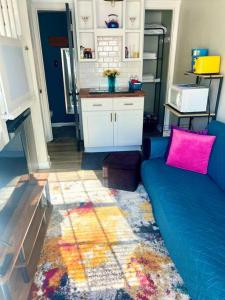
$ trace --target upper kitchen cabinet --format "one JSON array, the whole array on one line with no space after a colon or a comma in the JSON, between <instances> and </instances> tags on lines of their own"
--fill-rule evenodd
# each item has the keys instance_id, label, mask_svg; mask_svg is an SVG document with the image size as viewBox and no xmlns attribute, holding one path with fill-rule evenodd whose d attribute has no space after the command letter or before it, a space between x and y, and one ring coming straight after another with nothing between
<instances>
[{"instance_id":1,"label":"upper kitchen cabinet","mask_svg":"<svg viewBox=\"0 0 225 300\"><path fill-rule=\"evenodd\" d=\"M124 39L124 55L123 57L124 61L137 61L142 59L143 45L143 32L144 20L143 22L144 16L144 1L142 0L126 0L125 2L124 17L125 22Z\"/></svg>"},{"instance_id":2,"label":"upper kitchen cabinet","mask_svg":"<svg viewBox=\"0 0 225 300\"><path fill-rule=\"evenodd\" d=\"M1 1L0 10L0 119L8 120L17 118L22 112L31 106L34 96L33 84L30 66L30 52L23 35L21 31L21 25L19 17L18 2L9 0L11 1ZM2 135L0 127L0 138Z\"/></svg>"},{"instance_id":3,"label":"upper kitchen cabinet","mask_svg":"<svg viewBox=\"0 0 225 300\"><path fill-rule=\"evenodd\" d=\"M143 18L142 19L143 13L142 15L143 7L143 2L140 0L128 0L126 1L125 18L125 29L129 31L137 31L141 30Z\"/></svg>"},{"instance_id":4,"label":"upper kitchen cabinet","mask_svg":"<svg viewBox=\"0 0 225 300\"><path fill-rule=\"evenodd\" d=\"M101 37L121 37L122 43L122 61L141 61L142 55L144 15L144 0L104 1L106 0L75 0L76 18L76 24L79 59L80 62L93 61L98 61L98 57L97 40Z\"/></svg>"},{"instance_id":5,"label":"upper kitchen cabinet","mask_svg":"<svg viewBox=\"0 0 225 300\"><path fill-rule=\"evenodd\" d=\"M124 57L124 61L137 61L141 60L142 54L142 48L141 41L143 41L143 39L140 34L140 32L125 32L125 38Z\"/></svg>"},{"instance_id":6,"label":"upper kitchen cabinet","mask_svg":"<svg viewBox=\"0 0 225 300\"><path fill-rule=\"evenodd\" d=\"M31 77L29 72L30 68L28 54L28 49L23 47L19 39L13 38L0 37L0 113L1 117L7 120L16 118L19 115L26 109L31 106L31 102L33 99L33 89Z\"/></svg>"},{"instance_id":7,"label":"upper kitchen cabinet","mask_svg":"<svg viewBox=\"0 0 225 300\"><path fill-rule=\"evenodd\" d=\"M77 22L77 26L79 31L93 31L95 27L94 26L95 21L94 18L95 17L94 10L94 4L93 0L78 0L77 2L76 0L77 16L76 14Z\"/></svg>"},{"instance_id":8,"label":"upper kitchen cabinet","mask_svg":"<svg viewBox=\"0 0 225 300\"><path fill-rule=\"evenodd\" d=\"M95 36L96 20L95 5L94 0L76 0L75 2L76 18L76 30L77 36L78 58L80 62L84 61L95 61L96 59L95 44Z\"/></svg>"},{"instance_id":9,"label":"upper kitchen cabinet","mask_svg":"<svg viewBox=\"0 0 225 300\"><path fill-rule=\"evenodd\" d=\"M124 1L115 2L111 1L99 0L95 0L96 6L96 19L97 25L96 27L100 29L106 28L111 29L119 28L123 28L124 24L123 19L123 15Z\"/></svg>"}]
</instances>

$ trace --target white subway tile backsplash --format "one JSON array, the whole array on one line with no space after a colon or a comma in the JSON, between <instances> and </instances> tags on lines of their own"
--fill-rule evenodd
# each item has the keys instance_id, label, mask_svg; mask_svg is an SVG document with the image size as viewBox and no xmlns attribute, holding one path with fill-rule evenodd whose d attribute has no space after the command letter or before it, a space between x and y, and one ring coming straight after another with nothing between
<instances>
[{"instance_id":1,"label":"white subway tile backsplash","mask_svg":"<svg viewBox=\"0 0 225 300\"><path fill-rule=\"evenodd\" d=\"M109 45L114 46L115 44L115 47L118 43L118 41L116 40L111 40L110 42L109 40Z\"/></svg>"},{"instance_id":2,"label":"white subway tile backsplash","mask_svg":"<svg viewBox=\"0 0 225 300\"><path fill-rule=\"evenodd\" d=\"M121 58L120 60L120 57L114 57L113 60L115 62L120 62Z\"/></svg>"},{"instance_id":3,"label":"white subway tile backsplash","mask_svg":"<svg viewBox=\"0 0 225 300\"><path fill-rule=\"evenodd\" d=\"M108 42L106 41L99 41L98 44L100 46L107 46L108 44Z\"/></svg>"},{"instance_id":4,"label":"white subway tile backsplash","mask_svg":"<svg viewBox=\"0 0 225 300\"><path fill-rule=\"evenodd\" d=\"M115 52L110 52L109 51L108 56L113 57L117 56L117 53Z\"/></svg>"},{"instance_id":5,"label":"white subway tile backsplash","mask_svg":"<svg viewBox=\"0 0 225 300\"><path fill-rule=\"evenodd\" d=\"M114 63L109 63L109 68L113 68L116 67Z\"/></svg>"},{"instance_id":6,"label":"white subway tile backsplash","mask_svg":"<svg viewBox=\"0 0 225 300\"><path fill-rule=\"evenodd\" d=\"M114 46L112 50L115 51L119 51L120 50L118 46Z\"/></svg>"},{"instance_id":7,"label":"white subway tile backsplash","mask_svg":"<svg viewBox=\"0 0 225 300\"><path fill-rule=\"evenodd\" d=\"M112 39L112 37L103 37L103 40L106 41L111 41Z\"/></svg>"},{"instance_id":8,"label":"white subway tile backsplash","mask_svg":"<svg viewBox=\"0 0 225 300\"><path fill-rule=\"evenodd\" d=\"M104 48L104 51L112 51L113 50L111 46L104 46L103 50Z\"/></svg>"},{"instance_id":9,"label":"white subway tile backsplash","mask_svg":"<svg viewBox=\"0 0 225 300\"><path fill-rule=\"evenodd\" d=\"M81 81L82 79L86 78L86 74L82 73L81 72L80 77Z\"/></svg>"},{"instance_id":10,"label":"white subway tile backsplash","mask_svg":"<svg viewBox=\"0 0 225 300\"><path fill-rule=\"evenodd\" d=\"M103 68L108 68L109 66L109 64L107 63L102 63L101 66Z\"/></svg>"},{"instance_id":11,"label":"white subway tile backsplash","mask_svg":"<svg viewBox=\"0 0 225 300\"><path fill-rule=\"evenodd\" d=\"M89 88L93 87L102 88L106 88L108 83L107 78L103 77L103 71L108 68L115 68L120 71L120 75L117 79L117 86L127 86L131 74L140 76L139 72L141 71L140 62L123 62L121 53L122 53L122 37L115 37L97 37L97 54L97 62L83 62L79 64L79 68L80 88Z\"/></svg>"},{"instance_id":12,"label":"white subway tile backsplash","mask_svg":"<svg viewBox=\"0 0 225 300\"><path fill-rule=\"evenodd\" d=\"M103 51L98 53L99 57L104 57L108 56L108 52L105 52Z\"/></svg>"},{"instance_id":13,"label":"white subway tile backsplash","mask_svg":"<svg viewBox=\"0 0 225 300\"><path fill-rule=\"evenodd\" d=\"M105 57L104 59L103 57L104 62L111 62L115 61L114 58L110 57Z\"/></svg>"}]
</instances>

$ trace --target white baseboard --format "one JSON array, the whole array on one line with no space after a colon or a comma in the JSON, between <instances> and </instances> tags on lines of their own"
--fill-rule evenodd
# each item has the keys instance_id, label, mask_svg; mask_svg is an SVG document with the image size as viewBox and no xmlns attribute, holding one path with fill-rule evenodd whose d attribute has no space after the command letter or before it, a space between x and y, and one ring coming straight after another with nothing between
<instances>
[{"instance_id":1,"label":"white baseboard","mask_svg":"<svg viewBox=\"0 0 225 300\"><path fill-rule=\"evenodd\" d=\"M51 167L51 163L49 162L42 162L38 163L38 170L42 170L49 169Z\"/></svg>"},{"instance_id":2,"label":"white baseboard","mask_svg":"<svg viewBox=\"0 0 225 300\"><path fill-rule=\"evenodd\" d=\"M60 123L54 123L50 124L53 126L51 127L57 127L70 126L74 126L75 128L75 123L71 122L62 122Z\"/></svg>"}]
</instances>

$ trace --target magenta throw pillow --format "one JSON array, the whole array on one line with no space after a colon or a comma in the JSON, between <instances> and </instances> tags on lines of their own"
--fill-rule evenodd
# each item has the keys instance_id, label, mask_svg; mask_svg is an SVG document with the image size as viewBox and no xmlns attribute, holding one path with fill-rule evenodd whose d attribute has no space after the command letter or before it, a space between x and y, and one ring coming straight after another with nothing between
<instances>
[{"instance_id":1,"label":"magenta throw pillow","mask_svg":"<svg viewBox=\"0 0 225 300\"><path fill-rule=\"evenodd\" d=\"M171 128L171 132L169 137L168 146L165 154L165 158L167 161L168 156L171 143L173 134L173 130L175 129L188 132L195 133L195 134L208 135L208 130L206 129L195 131L196 130L191 130L184 128L174 125L172 125Z\"/></svg>"},{"instance_id":2,"label":"magenta throw pillow","mask_svg":"<svg viewBox=\"0 0 225 300\"><path fill-rule=\"evenodd\" d=\"M167 165L187 170L192 171L203 174L207 174L208 164L212 148L216 137L208 135L202 135L178 130L173 128L173 134L170 148L166 163Z\"/></svg>"}]
</instances>

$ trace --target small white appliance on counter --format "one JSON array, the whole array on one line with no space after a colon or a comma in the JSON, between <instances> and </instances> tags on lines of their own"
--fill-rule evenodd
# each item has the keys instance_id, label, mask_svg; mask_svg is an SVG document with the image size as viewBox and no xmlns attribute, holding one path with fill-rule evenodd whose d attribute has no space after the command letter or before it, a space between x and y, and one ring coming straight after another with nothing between
<instances>
[{"instance_id":1,"label":"small white appliance on counter","mask_svg":"<svg viewBox=\"0 0 225 300\"><path fill-rule=\"evenodd\" d=\"M209 88L202 86L190 84L180 84L176 85L172 85L170 89L169 95L168 104L180 112L184 113L197 112L205 112L207 111L207 107Z\"/></svg>"}]
</instances>

